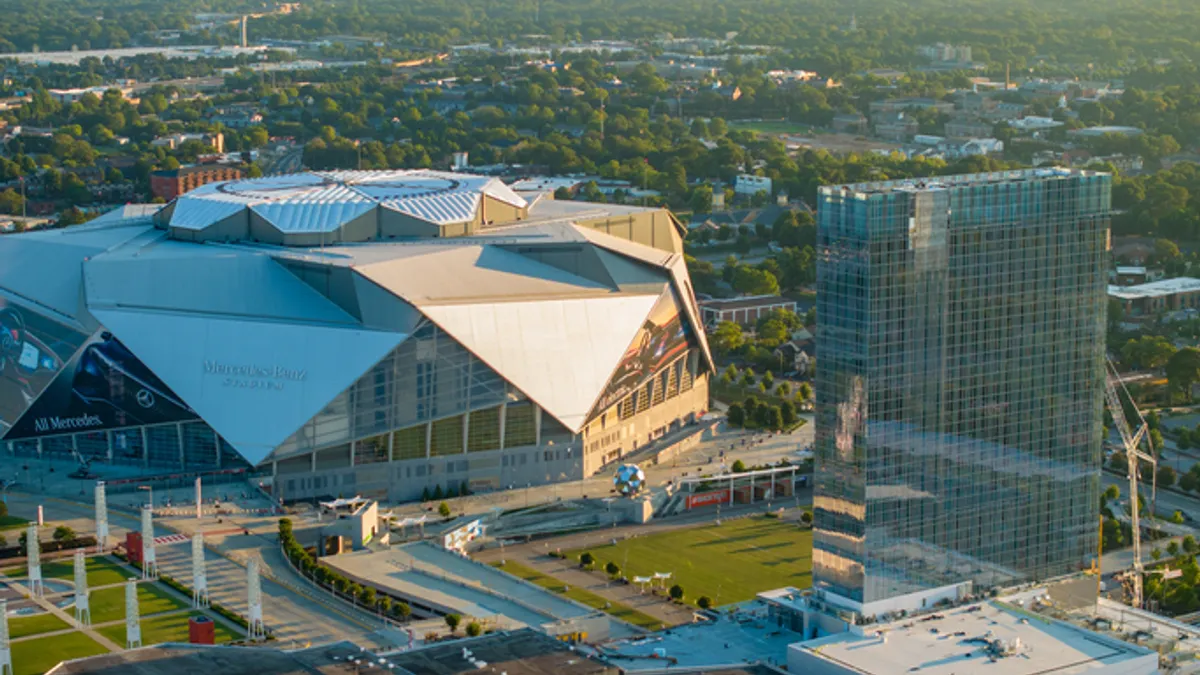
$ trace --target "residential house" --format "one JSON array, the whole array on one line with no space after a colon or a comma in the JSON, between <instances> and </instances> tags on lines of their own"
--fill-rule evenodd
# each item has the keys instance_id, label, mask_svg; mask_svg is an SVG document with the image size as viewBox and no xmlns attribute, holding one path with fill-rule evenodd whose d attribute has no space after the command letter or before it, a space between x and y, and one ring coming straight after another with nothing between
<instances>
[{"instance_id":1,"label":"residential house","mask_svg":"<svg viewBox=\"0 0 1200 675\"><path fill-rule=\"evenodd\" d=\"M797 302L781 296L762 295L728 299L719 299L705 300L699 304L703 324L711 329L722 322L728 321L742 325L752 325L776 309L784 309L792 312L796 312Z\"/></svg>"}]
</instances>

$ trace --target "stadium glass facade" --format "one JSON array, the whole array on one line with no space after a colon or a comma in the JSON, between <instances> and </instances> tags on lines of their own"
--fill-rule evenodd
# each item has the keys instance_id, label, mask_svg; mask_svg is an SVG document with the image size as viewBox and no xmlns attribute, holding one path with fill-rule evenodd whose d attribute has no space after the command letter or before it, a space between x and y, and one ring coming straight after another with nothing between
<instances>
[{"instance_id":1,"label":"stadium glass facade","mask_svg":"<svg viewBox=\"0 0 1200 675\"><path fill-rule=\"evenodd\" d=\"M1109 175L1066 170L1037 170L822 188L819 201L817 310L820 329L816 391L814 586L863 605L968 581L978 589L1075 572L1095 547L1101 443L1106 256L1111 184Z\"/></svg>"}]
</instances>

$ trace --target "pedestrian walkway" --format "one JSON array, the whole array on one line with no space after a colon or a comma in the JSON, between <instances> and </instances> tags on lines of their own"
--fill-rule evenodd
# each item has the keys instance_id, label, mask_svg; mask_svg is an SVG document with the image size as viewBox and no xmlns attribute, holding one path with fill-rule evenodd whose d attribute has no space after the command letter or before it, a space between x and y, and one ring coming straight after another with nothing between
<instances>
[{"instance_id":1,"label":"pedestrian walkway","mask_svg":"<svg viewBox=\"0 0 1200 675\"><path fill-rule=\"evenodd\" d=\"M72 616L44 598L33 595L29 588L0 572L0 583L6 584L10 588L26 596L45 611L64 621L70 626L86 635L110 651L122 651L123 648L99 633L93 627L83 625Z\"/></svg>"}]
</instances>

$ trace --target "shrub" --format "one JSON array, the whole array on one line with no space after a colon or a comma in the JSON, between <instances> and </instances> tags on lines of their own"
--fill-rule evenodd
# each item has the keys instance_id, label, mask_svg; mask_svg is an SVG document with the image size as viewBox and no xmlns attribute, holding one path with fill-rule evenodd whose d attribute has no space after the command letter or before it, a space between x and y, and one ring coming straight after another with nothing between
<instances>
[{"instance_id":1,"label":"shrub","mask_svg":"<svg viewBox=\"0 0 1200 675\"><path fill-rule=\"evenodd\" d=\"M811 513L806 511L801 514L801 521L806 524L811 524L813 520L813 517Z\"/></svg>"},{"instance_id":2,"label":"shrub","mask_svg":"<svg viewBox=\"0 0 1200 675\"><path fill-rule=\"evenodd\" d=\"M702 609L706 610L711 608L712 604L712 600L707 596L700 596L697 600L697 605Z\"/></svg>"},{"instance_id":3,"label":"shrub","mask_svg":"<svg viewBox=\"0 0 1200 675\"><path fill-rule=\"evenodd\" d=\"M482 632L482 627L477 621L472 621L467 624L466 629L466 634L470 637L475 637L479 636Z\"/></svg>"},{"instance_id":4,"label":"shrub","mask_svg":"<svg viewBox=\"0 0 1200 675\"><path fill-rule=\"evenodd\" d=\"M580 555L580 563L581 567L589 568L595 563L595 559L593 555L589 552L585 552Z\"/></svg>"},{"instance_id":5,"label":"shrub","mask_svg":"<svg viewBox=\"0 0 1200 675\"><path fill-rule=\"evenodd\" d=\"M452 634L455 633L463 618L458 614L452 613L446 615L444 618L445 622Z\"/></svg>"},{"instance_id":6,"label":"shrub","mask_svg":"<svg viewBox=\"0 0 1200 675\"><path fill-rule=\"evenodd\" d=\"M620 572L620 567L614 562L609 561L605 567L605 571L607 572L610 577L616 577Z\"/></svg>"},{"instance_id":7,"label":"shrub","mask_svg":"<svg viewBox=\"0 0 1200 675\"><path fill-rule=\"evenodd\" d=\"M680 603L684 598L685 595L684 590L679 584L674 584L669 590L669 594L672 599Z\"/></svg>"},{"instance_id":8,"label":"shrub","mask_svg":"<svg viewBox=\"0 0 1200 675\"><path fill-rule=\"evenodd\" d=\"M740 458L732 464L731 471L735 473L742 473L747 471L747 468L744 462Z\"/></svg>"},{"instance_id":9,"label":"shrub","mask_svg":"<svg viewBox=\"0 0 1200 675\"><path fill-rule=\"evenodd\" d=\"M439 504L438 511L439 515L444 518L449 518L451 515L451 510L448 504L444 501Z\"/></svg>"}]
</instances>

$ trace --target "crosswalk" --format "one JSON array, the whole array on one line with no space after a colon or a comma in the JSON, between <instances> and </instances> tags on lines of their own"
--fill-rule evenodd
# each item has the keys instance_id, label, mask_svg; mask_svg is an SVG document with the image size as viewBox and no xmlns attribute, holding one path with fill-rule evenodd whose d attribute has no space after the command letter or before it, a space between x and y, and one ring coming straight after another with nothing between
<instances>
[{"instance_id":1,"label":"crosswalk","mask_svg":"<svg viewBox=\"0 0 1200 675\"><path fill-rule=\"evenodd\" d=\"M163 536L155 537L154 541L155 545L167 545L187 542L191 539L189 536L182 534L172 534Z\"/></svg>"}]
</instances>

